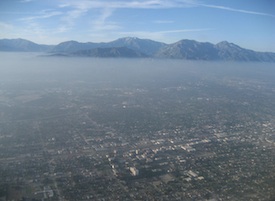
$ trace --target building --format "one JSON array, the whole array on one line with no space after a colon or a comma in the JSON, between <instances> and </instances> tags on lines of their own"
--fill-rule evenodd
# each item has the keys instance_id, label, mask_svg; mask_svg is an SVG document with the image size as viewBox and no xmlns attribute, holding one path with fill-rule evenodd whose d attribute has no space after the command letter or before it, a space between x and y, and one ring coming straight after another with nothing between
<instances>
[{"instance_id":1,"label":"building","mask_svg":"<svg viewBox=\"0 0 275 201\"><path fill-rule=\"evenodd\" d=\"M132 176L136 176L140 173L139 172L135 167L130 167L129 169L131 173Z\"/></svg>"}]
</instances>

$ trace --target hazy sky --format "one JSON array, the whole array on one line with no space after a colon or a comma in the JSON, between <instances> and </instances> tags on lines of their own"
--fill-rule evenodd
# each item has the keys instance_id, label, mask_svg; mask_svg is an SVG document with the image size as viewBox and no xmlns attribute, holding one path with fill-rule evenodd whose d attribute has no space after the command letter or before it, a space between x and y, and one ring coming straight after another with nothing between
<instances>
[{"instance_id":1,"label":"hazy sky","mask_svg":"<svg viewBox=\"0 0 275 201\"><path fill-rule=\"evenodd\" d=\"M225 40L235 43L243 47L261 51L275 51L275 0L119 0L26 0L0 0L0 38L24 38L38 43L47 44L56 44L68 40L76 40L82 42L96 42L103 41L105 42L128 36L151 39L168 43L172 43L182 39L192 39L203 42L204 41L215 43Z\"/></svg>"}]
</instances>

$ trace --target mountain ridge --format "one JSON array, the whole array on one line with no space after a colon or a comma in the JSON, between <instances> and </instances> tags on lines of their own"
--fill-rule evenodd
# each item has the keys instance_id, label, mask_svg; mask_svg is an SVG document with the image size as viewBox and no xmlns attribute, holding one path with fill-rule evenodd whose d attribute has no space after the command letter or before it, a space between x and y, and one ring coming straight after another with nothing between
<instances>
[{"instance_id":1,"label":"mountain ridge","mask_svg":"<svg viewBox=\"0 0 275 201\"><path fill-rule=\"evenodd\" d=\"M209 42L200 42L193 40L184 39L174 43L168 44L148 39L142 39L134 37L125 37L113 41L96 43L92 42L86 42L84 43L76 41L65 41L56 45L48 45L38 44L31 41L19 38L20 39L0 39L0 51L19 52L46 52L56 56L60 55L63 56L76 56L99 57L120 57L133 58L148 57L166 59L202 60L211 61L248 61L271 62L275 62L275 53L269 52L259 52L243 48L233 43L222 41L216 44L213 44Z\"/></svg>"},{"instance_id":2,"label":"mountain ridge","mask_svg":"<svg viewBox=\"0 0 275 201\"><path fill-rule=\"evenodd\" d=\"M15 51L22 52L20 51L27 52L32 52L30 51L37 52L43 52L51 50L53 47L53 45L49 45L39 44L33 42L25 39L18 38L16 39L0 39L0 51Z\"/></svg>"}]
</instances>

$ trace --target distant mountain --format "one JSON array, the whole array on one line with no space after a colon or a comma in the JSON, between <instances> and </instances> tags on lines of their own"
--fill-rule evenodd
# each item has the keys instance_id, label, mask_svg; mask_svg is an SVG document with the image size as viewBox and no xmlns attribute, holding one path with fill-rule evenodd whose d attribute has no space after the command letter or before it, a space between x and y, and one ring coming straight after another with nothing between
<instances>
[{"instance_id":1,"label":"distant mountain","mask_svg":"<svg viewBox=\"0 0 275 201\"><path fill-rule=\"evenodd\" d=\"M271 62L275 62L275 53L271 53L257 52L250 50L242 48L232 43L225 41L219 43L215 45L207 42L199 42L191 40L181 40L181 41L168 45L165 47L160 49L155 55L155 57L162 58L186 59L189 60L214 60L237 61L252 61Z\"/></svg>"},{"instance_id":2,"label":"distant mountain","mask_svg":"<svg viewBox=\"0 0 275 201\"><path fill-rule=\"evenodd\" d=\"M200 42L192 40L181 40L175 43L167 44L147 39L141 39L133 37L125 37L127 38L122 38L109 42L95 43L91 42L83 43L75 41L66 41L54 46L37 44L27 40L21 39L4 39L0 40L0 51L5 51L46 52L50 52L55 56L76 56L99 57L127 57L131 58L140 57L168 58L173 59L198 60L233 61L250 61L271 62L275 62L275 53L265 52L258 52L251 50L245 49L227 41L223 41L217 44L213 44L208 42Z\"/></svg>"},{"instance_id":3,"label":"distant mountain","mask_svg":"<svg viewBox=\"0 0 275 201\"><path fill-rule=\"evenodd\" d=\"M153 56L159 49L165 47L166 45L167 44L163 43L147 39L141 39L134 37L127 37L125 38L121 38L111 42L107 43L105 43L103 47L128 47L126 48L132 49L136 51L141 52L147 55Z\"/></svg>"},{"instance_id":4,"label":"distant mountain","mask_svg":"<svg viewBox=\"0 0 275 201\"><path fill-rule=\"evenodd\" d=\"M70 53L75 52L81 50L89 50L95 48L101 48L122 47L126 47L133 50L152 56L153 55L161 48L165 46L166 46L166 44L159 42L154 41L147 39L143 39L128 37L124 38L122 38L106 43L93 43L89 42L85 43L81 43L76 41L69 41L63 42L55 46L52 50L52 52L65 52Z\"/></svg>"},{"instance_id":5,"label":"distant mountain","mask_svg":"<svg viewBox=\"0 0 275 201\"><path fill-rule=\"evenodd\" d=\"M218 56L220 60L242 61L268 61L275 62L275 53L271 53L265 52L267 53L262 52L258 52L242 48L232 43L230 43L226 41L223 41L215 45L215 47L218 51Z\"/></svg>"},{"instance_id":6,"label":"distant mountain","mask_svg":"<svg viewBox=\"0 0 275 201\"><path fill-rule=\"evenodd\" d=\"M160 49L155 55L156 57L163 58L187 59L190 60L217 60L218 58L218 51L214 46L213 44L205 42L206 43L199 42L192 40L182 40L180 41L166 46Z\"/></svg>"},{"instance_id":7,"label":"distant mountain","mask_svg":"<svg viewBox=\"0 0 275 201\"><path fill-rule=\"evenodd\" d=\"M0 51L16 51L33 52L45 52L50 51L53 47L54 46L48 45L43 45L37 44L27 40L23 39L0 39Z\"/></svg>"},{"instance_id":8,"label":"distant mountain","mask_svg":"<svg viewBox=\"0 0 275 201\"><path fill-rule=\"evenodd\" d=\"M146 54L130 49L126 47L112 47L110 48L96 48L88 50L80 50L71 54L71 55L76 56L101 57L112 57L116 58L120 57L129 58L137 58L148 57Z\"/></svg>"},{"instance_id":9,"label":"distant mountain","mask_svg":"<svg viewBox=\"0 0 275 201\"><path fill-rule=\"evenodd\" d=\"M67 41L59 44L52 48L51 52L68 53L70 53L82 50L87 50L99 47L100 45L96 43L89 42L85 43L81 43L76 41Z\"/></svg>"}]
</instances>

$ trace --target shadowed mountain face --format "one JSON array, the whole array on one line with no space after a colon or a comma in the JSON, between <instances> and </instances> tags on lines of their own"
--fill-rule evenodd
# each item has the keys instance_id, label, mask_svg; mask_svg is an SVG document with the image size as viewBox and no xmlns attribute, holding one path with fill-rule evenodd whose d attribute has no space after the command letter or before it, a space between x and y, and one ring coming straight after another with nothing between
<instances>
[{"instance_id":1,"label":"shadowed mountain face","mask_svg":"<svg viewBox=\"0 0 275 201\"><path fill-rule=\"evenodd\" d=\"M105 43L91 43L93 42L82 43L75 41L66 41L54 46L37 44L27 40L21 39L4 39L0 40L0 51L12 51L35 52L50 52L57 56L61 55L72 56L108 57L123 57L130 58L137 57L135 58L144 57L166 58L173 59L198 60L206 60L210 61L214 60L235 61L250 61L271 62L275 62L275 53L263 52L258 52L242 48L235 44L224 41L217 44L213 44L208 42L199 42L192 40L182 40L172 44L167 44L147 39L143 39L128 37L117 39L117 40Z\"/></svg>"},{"instance_id":2,"label":"shadowed mountain face","mask_svg":"<svg viewBox=\"0 0 275 201\"><path fill-rule=\"evenodd\" d=\"M148 56L140 52L130 49L126 47L112 47L110 48L96 48L88 50L81 50L73 53L72 55L76 56L80 56L99 57L112 57L116 58L120 57L135 58L139 58L146 57Z\"/></svg>"}]
</instances>

